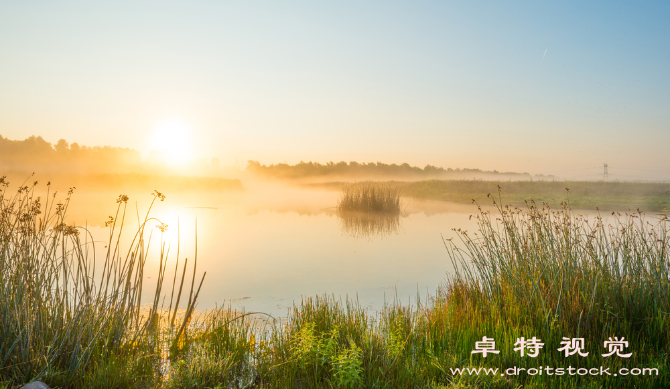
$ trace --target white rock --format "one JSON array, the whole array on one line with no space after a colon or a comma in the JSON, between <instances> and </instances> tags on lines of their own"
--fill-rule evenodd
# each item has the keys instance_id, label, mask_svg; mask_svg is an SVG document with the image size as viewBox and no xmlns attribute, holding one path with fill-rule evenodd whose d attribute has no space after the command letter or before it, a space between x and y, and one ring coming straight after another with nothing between
<instances>
[{"instance_id":1,"label":"white rock","mask_svg":"<svg viewBox=\"0 0 670 389\"><path fill-rule=\"evenodd\" d=\"M38 381L34 381L20 388L21 389L50 389L50 387L42 382Z\"/></svg>"}]
</instances>

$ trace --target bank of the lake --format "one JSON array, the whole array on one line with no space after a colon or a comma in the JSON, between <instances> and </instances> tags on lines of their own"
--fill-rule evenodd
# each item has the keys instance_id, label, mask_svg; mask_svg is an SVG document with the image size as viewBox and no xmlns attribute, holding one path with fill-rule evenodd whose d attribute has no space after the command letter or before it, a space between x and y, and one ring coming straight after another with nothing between
<instances>
[{"instance_id":1,"label":"bank of the lake","mask_svg":"<svg viewBox=\"0 0 670 389\"><path fill-rule=\"evenodd\" d=\"M532 206L526 209L502 206L475 214L476 230L457 230L454 238L443 243L457 271L428 299L409 306L395 301L373 312L344 297L315 297L305 299L284 318L251 317L233 310L216 309L201 317L193 316L203 282L217 282L203 276L197 255L189 261L167 262L167 252L162 249L157 273L145 273L150 230L165 233L165 225L155 230L147 213L128 246L117 245L128 198L118 197L118 213L110 222L108 254L104 267L92 268L84 230L68 224L66 216L70 198L55 204L35 198L30 186L10 194L5 185L0 198L1 275L0 292L0 380L5 388L39 379L54 388L203 388L244 387L267 388L361 388L490 388L667 387L670 382L669 362L670 338L670 241L666 216L624 213L611 219L587 218L566 207L551 209ZM647 375L512 375L502 372L514 366L530 372L541 367L582 369L605 368L610 372L643 372ZM544 343L536 358L514 351L521 337ZM155 287L149 311L143 310L142 285L150 276ZM565 339L578 339L582 354L565 355L560 349ZM494 374L459 374L455 369L483 367L497 369ZM612 354L607 342L626 338L619 351L630 358ZM500 352L486 356L472 352L488 345ZM167 267L177 269L174 277L165 277ZM153 201L160 202L164 196L156 191ZM486 337L496 342L479 344Z\"/></svg>"}]
</instances>

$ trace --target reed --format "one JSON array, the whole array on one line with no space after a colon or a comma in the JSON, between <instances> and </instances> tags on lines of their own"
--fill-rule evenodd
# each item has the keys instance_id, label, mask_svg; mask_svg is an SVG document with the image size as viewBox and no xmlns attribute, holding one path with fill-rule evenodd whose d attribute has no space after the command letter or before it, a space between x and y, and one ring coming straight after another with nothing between
<instances>
[{"instance_id":1,"label":"reed","mask_svg":"<svg viewBox=\"0 0 670 389\"><path fill-rule=\"evenodd\" d=\"M134 385L152 381L157 374L157 363L147 355L161 355L162 342L179 342L183 332L160 332L161 315L171 315L161 310L160 301L168 255L163 244L160 254L160 267L152 304L145 310L141 309L145 265L152 233L150 211L156 201L162 201L165 197L162 193L154 192L152 203L128 247L121 247L128 197L119 195L116 215L108 220L109 233L105 258L95 261L95 243L86 227L68 224L66 215L74 189L70 189L64 201L58 202L56 194L48 192L44 200L34 194L38 183L21 186L13 196L8 190L9 184L4 177L0 179L0 276L0 382L23 383L39 378L61 387L84 387L87 379L105 380L110 373L117 380ZM187 312L180 325L185 326L194 307L199 289L192 289ZM159 223L162 232L167 227Z\"/></svg>"},{"instance_id":2,"label":"reed","mask_svg":"<svg viewBox=\"0 0 670 389\"><path fill-rule=\"evenodd\" d=\"M523 322L541 326L548 331L555 325L558 330L587 336L606 337L618 331L623 334L643 336L646 340L657 340L664 344L670 340L667 336L656 337L666 324L665 320L648 319L670 310L670 264L668 252L670 244L667 227L667 215L648 216L641 212L614 212L589 218L571 210L566 201L560 209L551 209L548 205L538 206L531 202L526 209L502 205L495 201L498 213L481 210L477 216L479 228L475 235L456 229L462 245L449 244L449 252L457 271L450 287L455 296L467 292L468 301L480 300L493 315L510 316L513 309L524 306L524 315L517 318ZM607 314L602 314L603 307L607 307Z\"/></svg>"},{"instance_id":3,"label":"reed","mask_svg":"<svg viewBox=\"0 0 670 389\"><path fill-rule=\"evenodd\" d=\"M458 229L459 242L445 241L451 258L457 270L444 293L453 345L460 350L470 347L484 336L496 339L502 350L498 363L503 366L535 367L539 366L610 367L614 370L620 367L659 367L664 365L670 344L670 241L666 215L646 215L641 212L614 212L589 218L573 211L565 201L558 210L545 205L539 206L530 201L525 209L503 205L499 195L494 204L498 212L479 210L477 232L471 233ZM516 338L540 337L546 345L541 356L536 359L520 358L513 350ZM630 378L624 381L603 377L595 381L613 387L626 382L644 387L664 387L661 383L670 380L669 371L661 367L660 377ZM605 357L604 342L614 337L625 338L634 356L630 359ZM564 337L584 339L588 357L564 357L558 350ZM527 377L526 382L552 382L550 378ZM587 379L572 379L583 384Z\"/></svg>"},{"instance_id":4,"label":"reed","mask_svg":"<svg viewBox=\"0 0 670 389\"><path fill-rule=\"evenodd\" d=\"M366 181L343 186L337 207L339 212L357 212L387 214L399 214L400 210L400 198L399 191L390 185Z\"/></svg>"}]
</instances>

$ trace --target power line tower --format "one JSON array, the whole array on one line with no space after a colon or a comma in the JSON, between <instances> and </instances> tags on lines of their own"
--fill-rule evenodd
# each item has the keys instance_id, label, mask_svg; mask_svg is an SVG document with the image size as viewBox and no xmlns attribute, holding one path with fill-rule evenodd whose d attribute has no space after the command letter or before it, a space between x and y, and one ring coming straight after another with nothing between
<instances>
[{"instance_id":1,"label":"power line tower","mask_svg":"<svg viewBox=\"0 0 670 389\"><path fill-rule=\"evenodd\" d=\"M606 163L604 163L604 177L603 175L604 180L608 180L608 164Z\"/></svg>"}]
</instances>

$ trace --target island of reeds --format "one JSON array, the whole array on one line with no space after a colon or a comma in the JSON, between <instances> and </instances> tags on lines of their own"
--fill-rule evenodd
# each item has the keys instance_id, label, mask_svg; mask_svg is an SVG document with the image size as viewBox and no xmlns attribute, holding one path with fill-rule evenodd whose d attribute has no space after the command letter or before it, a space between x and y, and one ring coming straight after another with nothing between
<instances>
[{"instance_id":1,"label":"island of reeds","mask_svg":"<svg viewBox=\"0 0 670 389\"><path fill-rule=\"evenodd\" d=\"M363 238L384 237L393 233L397 233L400 227L400 195L397 189L387 184L368 181L342 185L337 207L337 213L340 221L342 232L346 235L356 238Z\"/></svg>"},{"instance_id":2,"label":"island of reeds","mask_svg":"<svg viewBox=\"0 0 670 389\"><path fill-rule=\"evenodd\" d=\"M640 212L607 214L589 219L573 212L566 203L557 208L531 203L522 208L503 205L498 197L495 211L478 210L478 231L457 230L456 239L445 242L446 252L458 269L431 298L410 306L392 302L373 314L352 301L329 297L305 298L284 320L264 319L219 308L199 317L192 314L203 278L164 280L165 268L183 269L190 264L161 252L159 274L151 274L156 286L152 303L142 307L141 285L149 279L144 272L151 216L147 213L128 248L120 245L127 196L118 197L118 213L110 220L108 250L103 266L94 269L86 229L69 224L67 217L69 199L35 198L33 185L23 186L13 193L4 181L0 181L0 387L9 388L38 379L55 388L564 388L666 388L670 383L670 243L667 216ZM509 375L502 372L511 367L530 369L552 367L640 371L640 375ZM513 348L520 337L540 339L544 346L537 357L521 356ZM628 357L607 356L604 341L625 338ZM565 355L558 350L565 338L583 338L583 354ZM475 344L485 337L493 339L499 354L473 354ZM164 195L155 191L154 201L164 200Z\"/></svg>"},{"instance_id":3,"label":"island of reeds","mask_svg":"<svg viewBox=\"0 0 670 389\"><path fill-rule=\"evenodd\" d=\"M400 196L399 192L396 188L386 184L366 181L357 183L343 185L337 207L339 212L357 212L392 215L400 213Z\"/></svg>"}]
</instances>

